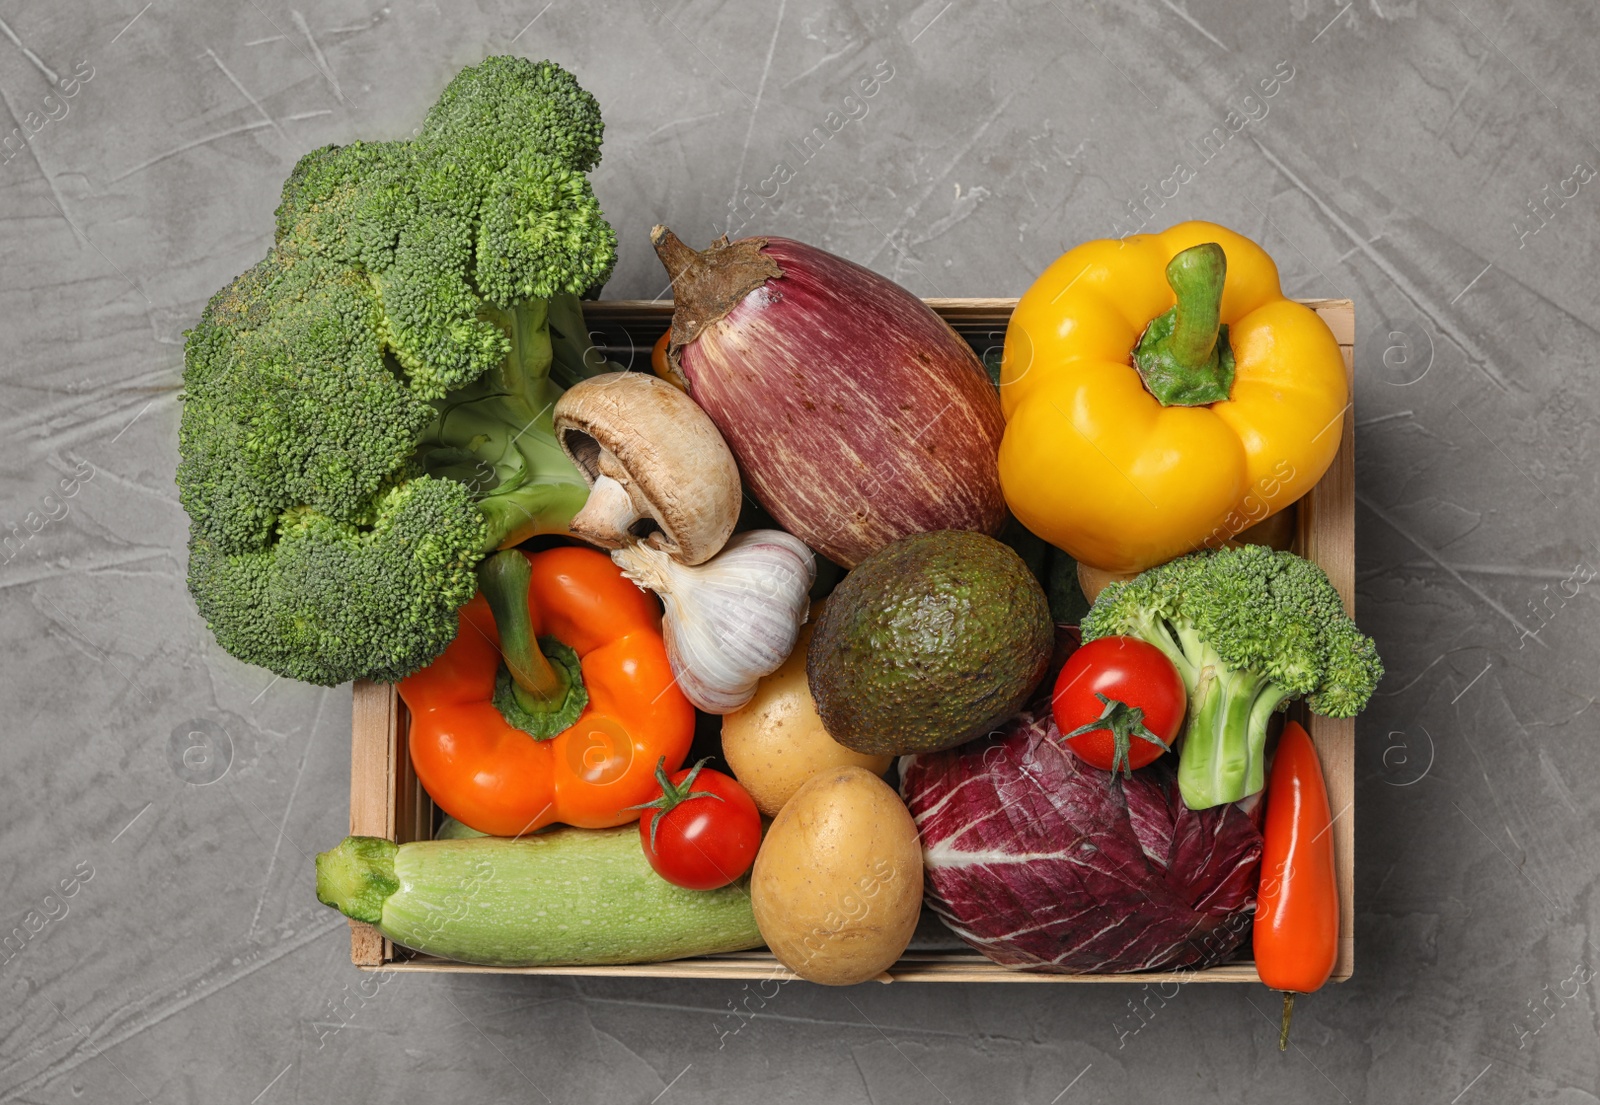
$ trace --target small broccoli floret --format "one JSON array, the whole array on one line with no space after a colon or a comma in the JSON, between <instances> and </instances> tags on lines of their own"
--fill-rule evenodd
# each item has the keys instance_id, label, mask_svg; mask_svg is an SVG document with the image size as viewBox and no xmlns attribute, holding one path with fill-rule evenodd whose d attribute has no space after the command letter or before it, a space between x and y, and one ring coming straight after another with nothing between
<instances>
[{"instance_id":1,"label":"small broccoli floret","mask_svg":"<svg viewBox=\"0 0 1600 1105\"><path fill-rule=\"evenodd\" d=\"M598 103L567 71L549 61L531 63L521 59L506 56L488 58L477 66L466 69L449 83L426 118L418 143L455 148L469 144L481 152L479 158L497 171L528 147L549 153L571 168L586 173L598 164L604 128Z\"/></svg>"},{"instance_id":2,"label":"small broccoli floret","mask_svg":"<svg viewBox=\"0 0 1600 1105\"><path fill-rule=\"evenodd\" d=\"M468 489L455 481L419 477L387 492L378 500L371 526L353 526L301 507L282 515L277 540L265 550L229 556L201 537L190 540L189 587L201 612L224 649L283 675L326 686L360 678L396 681L428 663L455 637L458 608L476 592L475 565L481 557L486 525Z\"/></svg>"},{"instance_id":3,"label":"small broccoli floret","mask_svg":"<svg viewBox=\"0 0 1600 1105\"><path fill-rule=\"evenodd\" d=\"M266 258L215 295L187 339L178 478L181 501L191 517L191 590L220 643L236 656L298 679L329 684L363 676L396 681L430 661L455 636L457 608L473 594L473 568L485 553L539 533L564 531L587 489L554 440L550 411L560 391L549 376L571 381L611 367L588 346L576 297L604 283L615 262L615 240L584 173L598 161L602 127L598 106L568 73L551 63L499 57L462 71L450 84L414 139L323 147L303 157L284 185L273 246Z\"/></svg>"},{"instance_id":4,"label":"small broccoli floret","mask_svg":"<svg viewBox=\"0 0 1600 1105\"><path fill-rule=\"evenodd\" d=\"M1269 718L1291 701L1305 697L1310 708L1327 716L1352 717L1363 708L1384 673L1373 641L1360 632L1345 612L1340 595L1319 567L1299 556L1255 546L1193 553L1152 569L1127 582L1108 585L1082 622L1084 641L1115 635L1137 636L1157 646L1174 662L1189 691L1189 709L1179 767L1180 790L1188 807L1199 809L1239 800L1264 786L1263 758Z\"/></svg>"},{"instance_id":5,"label":"small broccoli floret","mask_svg":"<svg viewBox=\"0 0 1600 1105\"><path fill-rule=\"evenodd\" d=\"M1314 712L1327 717L1352 718L1364 709L1383 674L1384 670L1373 639L1361 633L1351 622L1330 624L1325 644L1325 668L1320 686L1307 696L1307 705Z\"/></svg>"},{"instance_id":6,"label":"small broccoli floret","mask_svg":"<svg viewBox=\"0 0 1600 1105\"><path fill-rule=\"evenodd\" d=\"M416 214L416 203L411 171L414 160L409 141L369 143L357 141L345 146L325 146L301 158L285 183L277 216L276 241L302 253L322 254L378 272L390 265L401 232Z\"/></svg>"},{"instance_id":7,"label":"small broccoli floret","mask_svg":"<svg viewBox=\"0 0 1600 1105\"><path fill-rule=\"evenodd\" d=\"M315 258L295 257L275 250L212 299L196 328L188 334L178 485L195 534L232 553L261 546L284 510L301 504L343 522L354 522L370 511L373 494L412 456L418 435L433 421L435 411L385 366L379 335L381 319L376 294L359 272Z\"/></svg>"},{"instance_id":8,"label":"small broccoli floret","mask_svg":"<svg viewBox=\"0 0 1600 1105\"><path fill-rule=\"evenodd\" d=\"M602 215L587 175L551 158L525 152L493 178L482 205L476 249L476 285L487 300L502 308L532 297L548 299L560 293L580 293L606 278L615 262L614 234Z\"/></svg>"},{"instance_id":9,"label":"small broccoli floret","mask_svg":"<svg viewBox=\"0 0 1600 1105\"><path fill-rule=\"evenodd\" d=\"M510 349L508 336L491 322L477 316L484 304L470 284L471 222L444 217L436 205L402 232L392 266L371 275L384 308L383 338L418 393L433 400L475 380L497 365Z\"/></svg>"}]
</instances>

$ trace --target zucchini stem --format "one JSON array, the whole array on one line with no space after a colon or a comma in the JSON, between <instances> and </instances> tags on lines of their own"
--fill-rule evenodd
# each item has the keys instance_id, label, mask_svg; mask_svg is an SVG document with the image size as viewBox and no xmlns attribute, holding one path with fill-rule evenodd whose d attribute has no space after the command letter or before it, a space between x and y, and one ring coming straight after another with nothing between
<instances>
[{"instance_id":1,"label":"zucchini stem","mask_svg":"<svg viewBox=\"0 0 1600 1105\"><path fill-rule=\"evenodd\" d=\"M348 917L374 925L381 924L383 903L401 887L395 873L395 858L399 846L385 839L351 835L333 849L316 856L316 894L320 902L338 909Z\"/></svg>"}]
</instances>

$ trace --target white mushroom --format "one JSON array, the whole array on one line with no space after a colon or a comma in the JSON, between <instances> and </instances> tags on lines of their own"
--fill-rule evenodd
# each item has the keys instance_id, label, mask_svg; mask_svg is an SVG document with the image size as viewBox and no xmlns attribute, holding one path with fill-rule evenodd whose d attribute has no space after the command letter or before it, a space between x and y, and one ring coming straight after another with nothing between
<instances>
[{"instance_id":1,"label":"white mushroom","mask_svg":"<svg viewBox=\"0 0 1600 1105\"><path fill-rule=\"evenodd\" d=\"M590 498L571 523L572 533L610 550L641 541L688 565L698 565L716 554L731 535L738 517L741 497L740 477L733 456L709 417L686 394L655 376L620 371L592 377L568 389L554 407L554 426L559 444L591 486Z\"/></svg>"}]
</instances>

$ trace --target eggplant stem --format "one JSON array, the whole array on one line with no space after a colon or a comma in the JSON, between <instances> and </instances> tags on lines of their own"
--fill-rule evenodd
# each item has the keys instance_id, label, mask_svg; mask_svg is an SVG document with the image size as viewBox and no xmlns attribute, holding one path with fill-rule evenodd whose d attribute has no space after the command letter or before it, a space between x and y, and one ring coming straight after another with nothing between
<instances>
[{"instance_id":1,"label":"eggplant stem","mask_svg":"<svg viewBox=\"0 0 1600 1105\"><path fill-rule=\"evenodd\" d=\"M670 279L675 282L697 255L697 251L689 247L666 226L658 224L651 230L651 242L663 264L667 268Z\"/></svg>"},{"instance_id":2,"label":"eggplant stem","mask_svg":"<svg viewBox=\"0 0 1600 1105\"><path fill-rule=\"evenodd\" d=\"M675 364L678 351L695 340L703 328L727 315L751 292L784 274L775 260L763 252L767 238L746 238L729 244L724 236L702 252L692 249L662 224L653 227L650 238L671 282L675 302L668 353L669 363Z\"/></svg>"}]
</instances>

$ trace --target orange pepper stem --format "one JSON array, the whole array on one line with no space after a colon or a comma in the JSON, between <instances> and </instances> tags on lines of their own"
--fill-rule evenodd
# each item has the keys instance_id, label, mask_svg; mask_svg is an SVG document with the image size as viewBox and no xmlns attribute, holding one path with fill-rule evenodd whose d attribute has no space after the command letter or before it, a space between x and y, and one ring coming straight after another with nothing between
<instances>
[{"instance_id":1,"label":"orange pepper stem","mask_svg":"<svg viewBox=\"0 0 1600 1105\"><path fill-rule=\"evenodd\" d=\"M540 739L557 735L575 722L588 700L575 652L550 637L540 643L533 634L529 603L530 567L527 558L514 548L495 553L483 561L478 568L479 587L492 611L499 637L504 673L497 681L494 703L508 723ZM557 658L554 664L541 648L541 643Z\"/></svg>"},{"instance_id":2,"label":"orange pepper stem","mask_svg":"<svg viewBox=\"0 0 1600 1105\"><path fill-rule=\"evenodd\" d=\"M1290 1030L1295 996L1294 992L1285 992L1284 996L1280 1035L1280 1052L1286 1051Z\"/></svg>"},{"instance_id":3,"label":"orange pepper stem","mask_svg":"<svg viewBox=\"0 0 1600 1105\"><path fill-rule=\"evenodd\" d=\"M1221 301L1226 277L1226 256L1221 246L1213 241L1183 250L1173 257L1164 271L1176 298L1175 306L1149 324L1134 350L1133 361L1147 390L1164 406L1201 406L1229 399L1235 373L1235 363L1225 325L1219 325Z\"/></svg>"}]
</instances>

